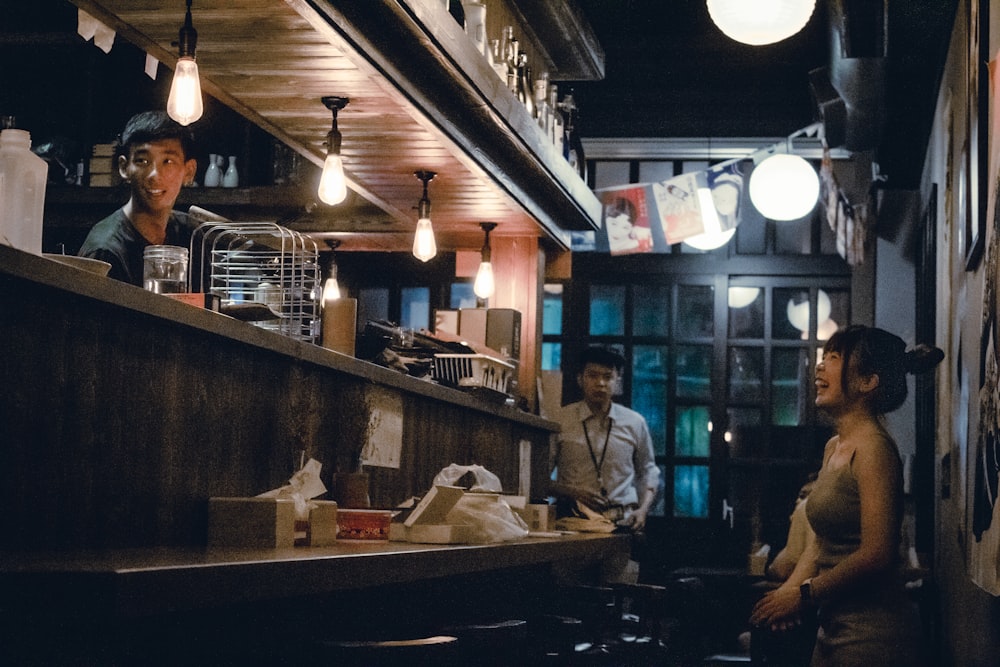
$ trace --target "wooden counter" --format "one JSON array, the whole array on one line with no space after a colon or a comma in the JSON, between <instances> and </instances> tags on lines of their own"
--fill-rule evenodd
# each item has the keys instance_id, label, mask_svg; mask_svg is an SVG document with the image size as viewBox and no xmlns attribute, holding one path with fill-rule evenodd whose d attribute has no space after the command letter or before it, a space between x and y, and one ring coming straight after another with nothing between
<instances>
[{"instance_id":1,"label":"wooden counter","mask_svg":"<svg viewBox=\"0 0 1000 667\"><path fill-rule=\"evenodd\" d=\"M482 465L499 476L506 492L517 493L523 469L530 469L531 486L539 489L547 475L548 444L556 423L362 361L42 258L0 246L0 409L4 424L0 453L0 549L25 550L94 548L197 547L205 544L207 497L250 496L285 485L304 455L320 460L328 488L332 471L354 466L368 437L373 406L387 401L400 409L400 468L369 468L373 506L388 508L429 488L436 473L451 463ZM524 443L530 443L530 461L520 462Z\"/></svg>"},{"instance_id":2,"label":"wooden counter","mask_svg":"<svg viewBox=\"0 0 1000 667\"><path fill-rule=\"evenodd\" d=\"M0 598L20 609L49 609L66 616L104 615L123 618L357 590L570 561L597 561L617 551L628 550L629 540L623 535L583 534L552 538L533 538L487 545L426 545L397 542L339 542L336 546L254 550L145 549L47 554L31 553L0 554Z\"/></svg>"}]
</instances>

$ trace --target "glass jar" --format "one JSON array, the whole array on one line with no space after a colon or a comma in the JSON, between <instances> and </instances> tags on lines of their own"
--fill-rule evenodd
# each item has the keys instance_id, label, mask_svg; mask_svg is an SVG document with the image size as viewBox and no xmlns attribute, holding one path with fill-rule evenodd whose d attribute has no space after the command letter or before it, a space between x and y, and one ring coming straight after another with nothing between
<instances>
[{"instance_id":1,"label":"glass jar","mask_svg":"<svg viewBox=\"0 0 1000 667\"><path fill-rule=\"evenodd\" d=\"M188 291L187 283L188 249L180 246L160 245L150 245L145 248L143 278L145 289L158 294L184 293Z\"/></svg>"}]
</instances>

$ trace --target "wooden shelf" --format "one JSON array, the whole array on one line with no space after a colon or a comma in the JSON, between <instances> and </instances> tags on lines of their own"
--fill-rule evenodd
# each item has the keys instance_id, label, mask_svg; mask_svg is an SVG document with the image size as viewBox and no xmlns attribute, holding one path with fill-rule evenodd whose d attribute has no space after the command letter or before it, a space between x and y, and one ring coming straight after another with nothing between
<instances>
[{"instance_id":1,"label":"wooden shelf","mask_svg":"<svg viewBox=\"0 0 1000 667\"><path fill-rule=\"evenodd\" d=\"M284 3L262 3L258 0L206 0L192 13L199 33L198 50L203 89L316 164L321 164L331 115L318 100L322 95L345 95L352 101L338 116L349 188L384 213L379 225L333 206L327 215L314 217L311 233L344 235L344 251L357 236L393 235L400 251L408 251L415 222L413 210L420 193L414 170L431 169L438 173L431 187L439 249L478 249L481 243L480 219L498 222L497 236L537 237L551 247L566 248L566 231L597 229L601 204L580 176L548 142L529 113L501 81L459 25L435 0L373 0L361 3L290 0ZM177 26L183 21L183 7L163 0L153 0L138 8L128 0L72 0L77 5L117 30L117 34L167 63L175 62ZM591 34L576 52L562 44L580 31L579 18L566 0L559 0L540 12L527 11L523 20L535 22L539 40L555 39L548 57L570 58L553 66L596 77L603 68L603 57Z\"/></svg>"}]
</instances>

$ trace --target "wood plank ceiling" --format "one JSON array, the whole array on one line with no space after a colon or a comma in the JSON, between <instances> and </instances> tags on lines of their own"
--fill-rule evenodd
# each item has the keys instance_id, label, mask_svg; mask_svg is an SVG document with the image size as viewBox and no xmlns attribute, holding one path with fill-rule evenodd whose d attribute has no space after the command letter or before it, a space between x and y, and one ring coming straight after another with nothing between
<instances>
[{"instance_id":1,"label":"wood plank ceiling","mask_svg":"<svg viewBox=\"0 0 1000 667\"><path fill-rule=\"evenodd\" d=\"M499 222L495 235L547 236L532 216L461 149L430 118L414 106L398 88L347 43L333 26L304 0L197 0L192 7L193 24L198 33L196 56L204 90L321 166L325 152L324 142L331 125L331 113L319 100L326 94L350 97L350 104L338 114L338 126L343 135L342 153L351 191L346 203L332 208L320 203L307 231L340 239L344 249L409 250L422 186L413 173L419 169L438 172L428 189L439 250L477 249L483 244L479 221ZM72 0L75 5L116 30L118 35L172 67L178 57L175 45L185 12L184 0Z\"/></svg>"}]
</instances>

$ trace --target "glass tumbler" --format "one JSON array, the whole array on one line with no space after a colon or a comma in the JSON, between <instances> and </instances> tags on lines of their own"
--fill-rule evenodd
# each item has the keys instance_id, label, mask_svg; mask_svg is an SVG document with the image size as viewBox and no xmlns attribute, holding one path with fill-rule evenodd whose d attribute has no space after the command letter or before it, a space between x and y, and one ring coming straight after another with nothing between
<instances>
[{"instance_id":1,"label":"glass tumbler","mask_svg":"<svg viewBox=\"0 0 1000 667\"><path fill-rule=\"evenodd\" d=\"M159 294L187 293L188 249L180 246L160 245L152 245L146 247L144 251L144 259L143 282L146 290Z\"/></svg>"}]
</instances>

